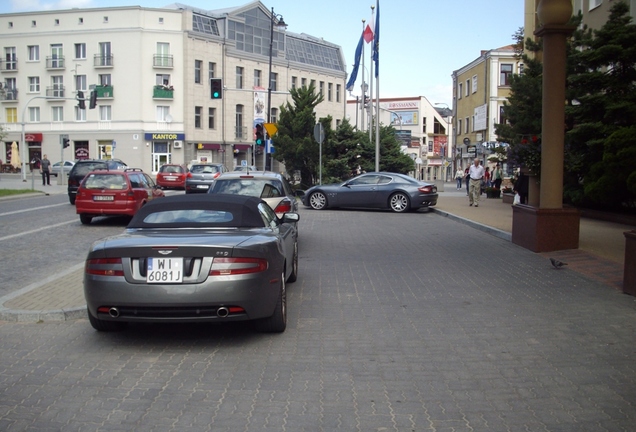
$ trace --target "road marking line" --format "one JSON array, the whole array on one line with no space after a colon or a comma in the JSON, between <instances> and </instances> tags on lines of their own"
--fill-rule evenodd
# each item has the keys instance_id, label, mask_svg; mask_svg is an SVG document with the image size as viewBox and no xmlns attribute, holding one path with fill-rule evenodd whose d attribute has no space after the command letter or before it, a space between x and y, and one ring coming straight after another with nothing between
<instances>
[{"instance_id":1,"label":"road marking line","mask_svg":"<svg viewBox=\"0 0 636 432\"><path fill-rule=\"evenodd\" d=\"M59 203L61 204L56 204L38 207L34 208L19 210L9 212L1 213L0 212L0 216L5 216L17 214L22 213L50 208L60 206L64 206L69 204L65 203Z\"/></svg>"},{"instance_id":2,"label":"road marking line","mask_svg":"<svg viewBox=\"0 0 636 432\"><path fill-rule=\"evenodd\" d=\"M53 225L49 225L45 227L40 228L11 235L3 237L0 237L0 241L8 240L11 239L25 235L31 234L50 229L77 222L77 220L74 220L76 219L64 222Z\"/></svg>"}]
</instances>

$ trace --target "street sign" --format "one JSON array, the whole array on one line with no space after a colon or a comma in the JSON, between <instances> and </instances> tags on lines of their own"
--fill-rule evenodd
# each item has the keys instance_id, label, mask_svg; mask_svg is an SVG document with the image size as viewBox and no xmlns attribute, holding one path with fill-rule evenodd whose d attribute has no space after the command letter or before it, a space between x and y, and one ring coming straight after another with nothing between
<instances>
[{"instance_id":1,"label":"street sign","mask_svg":"<svg viewBox=\"0 0 636 432\"><path fill-rule=\"evenodd\" d=\"M263 124L266 130L269 137L271 137L277 133L278 129L276 124L274 123L265 123Z\"/></svg>"},{"instance_id":2,"label":"street sign","mask_svg":"<svg viewBox=\"0 0 636 432\"><path fill-rule=\"evenodd\" d=\"M314 128L314 137L316 141L320 144L322 144L324 140L324 131L323 126L321 123L317 123Z\"/></svg>"}]
</instances>

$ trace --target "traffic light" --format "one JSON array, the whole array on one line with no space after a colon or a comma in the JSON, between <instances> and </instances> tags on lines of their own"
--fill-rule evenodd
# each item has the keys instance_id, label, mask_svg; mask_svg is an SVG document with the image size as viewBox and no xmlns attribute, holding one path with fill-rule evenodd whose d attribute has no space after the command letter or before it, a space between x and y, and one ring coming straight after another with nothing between
<instances>
[{"instance_id":1,"label":"traffic light","mask_svg":"<svg viewBox=\"0 0 636 432\"><path fill-rule=\"evenodd\" d=\"M79 109L86 109L84 95L83 91L78 91L77 93L78 105Z\"/></svg>"},{"instance_id":2,"label":"traffic light","mask_svg":"<svg viewBox=\"0 0 636 432\"><path fill-rule=\"evenodd\" d=\"M65 148L69 147L70 143L70 142L69 138L63 138L63 148Z\"/></svg>"},{"instance_id":3,"label":"traffic light","mask_svg":"<svg viewBox=\"0 0 636 432\"><path fill-rule=\"evenodd\" d=\"M218 78L212 78L210 79L211 89L211 99L222 99L222 95L223 89L222 79Z\"/></svg>"},{"instance_id":4,"label":"traffic light","mask_svg":"<svg viewBox=\"0 0 636 432\"><path fill-rule=\"evenodd\" d=\"M94 89L93 91L91 91L90 97L89 108L92 109L96 108L97 104L97 93Z\"/></svg>"},{"instance_id":5,"label":"traffic light","mask_svg":"<svg viewBox=\"0 0 636 432\"><path fill-rule=\"evenodd\" d=\"M259 123L255 127L255 144L258 146L263 146L265 141L263 125Z\"/></svg>"}]
</instances>

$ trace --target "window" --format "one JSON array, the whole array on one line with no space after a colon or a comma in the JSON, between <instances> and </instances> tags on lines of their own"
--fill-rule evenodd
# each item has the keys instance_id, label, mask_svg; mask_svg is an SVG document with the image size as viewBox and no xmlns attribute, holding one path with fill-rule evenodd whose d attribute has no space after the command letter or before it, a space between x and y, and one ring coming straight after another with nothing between
<instances>
[{"instance_id":1,"label":"window","mask_svg":"<svg viewBox=\"0 0 636 432\"><path fill-rule=\"evenodd\" d=\"M590 11L598 7L602 4L602 0L589 0L589 8L588 10Z\"/></svg>"},{"instance_id":2,"label":"window","mask_svg":"<svg viewBox=\"0 0 636 432\"><path fill-rule=\"evenodd\" d=\"M322 96L324 96L324 82L322 81L320 81L319 86L319 94Z\"/></svg>"},{"instance_id":3,"label":"window","mask_svg":"<svg viewBox=\"0 0 636 432\"><path fill-rule=\"evenodd\" d=\"M243 138L243 105L236 105L236 115L235 119L236 123L236 130L235 137L238 138Z\"/></svg>"},{"instance_id":4,"label":"window","mask_svg":"<svg viewBox=\"0 0 636 432\"><path fill-rule=\"evenodd\" d=\"M338 84L336 86L336 102L340 102L341 100L341 86L342 85Z\"/></svg>"},{"instance_id":5,"label":"window","mask_svg":"<svg viewBox=\"0 0 636 432\"><path fill-rule=\"evenodd\" d=\"M53 76L51 77L52 83L52 90L51 94L46 96L60 97L64 97L64 93L63 76Z\"/></svg>"},{"instance_id":6,"label":"window","mask_svg":"<svg viewBox=\"0 0 636 432\"><path fill-rule=\"evenodd\" d=\"M433 142L434 141L428 141L428 147L427 151L428 153L432 153L434 151Z\"/></svg>"},{"instance_id":7,"label":"window","mask_svg":"<svg viewBox=\"0 0 636 432\"><path fill-rule=\"evenodd\" d=\"M316 81L312 79L311 81L310 79L310 87L312 87L316 88Z\"/></svg>"},{"instance_id":8,"label":"window","mask_svg":"<svg viewBox=\"0 0 636 432\"><path fill-rule=\"evenodd\" d=\"M200 60L195 60L194 71L194 82L197 84L201 84L202 76L202 61Z\"/></svg>"},{"instance_id":9,"label":"window","mask_svg":"<svg viewBox=\"0 0 636 432\"><path fill-rule=\"evenodd\" d=\"M29 92L32 93L39 93L40 91L40 78L38 77L28 77L29 87Z\"/></svg>"},{"instance_id":10,"label":"window","mask_svg":"<svg viewBox=\"0 0 636 432\"><path fill-rule=\"evenodd\" d=\"M463 94L463 83L458 83L458 99L461 99Z\"/></svg>"},{"instance_id":11,"label":"window","mask_svg":"<svg viewBox=\"0 0 636 432\"><path fill-rule=\"evenodd\" d=\"M465 133L469 133L469 119L467 116L464 121L465 121Z\"/></svg>"},{"instance_id":12,"label":"window","mask_svg":"<svg viewBox=\"0 0 636 432\"><path fill-rule=\"evenodd\" d=\"M472 93L476 93L477 91L478 83L478 79L477 75L474 75L472 78Z\"/></svg>"},{"instance_id":13,"label":"window","mask_svg":"<svg viewBox=\"0 0 636 432\"><path fill-rule=\"evenodd\" d=\"M194 124L195 128L199 129L202 127L201 125L202 107L200 106L195 106L194 120Z\"/></svg>"},{"instance_id":14,"label":"window","mask_svg":"<svg viewBox=\"0 0 636 432\"><path fill-rule=\"evenodd\" d=\"M465 96L467 96L467 98L470 94L470 80L466 80L465 87Z\"/></svg>"},{"instance_id":15,"label":"window","mask_svg":"<svg viewBox=\"0 0 636 432\"><path fill-rule=\"evenodd\" d=\"M155 56L155 60L154 61L156 66L163 67L172 67L173 63L172 62L172 57L170 54L170 44L168 43L157 42L157 52Z\"/></svg>"},{"instance_id":16,"label":"window","mask_svg":"<svg viewBox=\"0 0 636 432\"><path fill-rule=\"evenodd\" d=\"M5 47L5 70L17 70L17 61L16 48L14 47Z\"/></svg>"},{"instance_id":17,"label":"window","mask_svg":"<svg viewBox=\"0 0 636 432\"><path fill-rule=\"evenodd\" d=\"M52 44L51 47L51 65L50 63L51 68L60 68L64 67L64 63L63 48L62 44Z\"/></svg>"},{"instance_id":18,"label":"window","mask_svg":"<svg viewBox=\"0 0 636 432\"><path fill-rule=\"evenodd\" d=\"M17 117L17 108L13 107L11 108L6 108L5 112L6 118L6 122L9 123L16 123L18 122Z\"/></svg>"},{"instance_id":19,"label":"window","mask_svg":"<svg viewBox=\"0 0 636 432\"><path fill-rule=\"evenodd\" d=\"M328 86L327 99L330 103L333 99L332 95L333 91L333 85L332 83L328 83Z\"/></svg>"},{"instance_id":20,"label":"window","mask_svg":"<svg viewBox=\"0 0 636 432\"><path fill-rule=\"evenodd\" d=\"M157 106L156 109L157 122L166 122L166 118L170 113L170 111L169 106Z\"/></svg>"},{"instance_id":21,"label":"window","mask_svg":"<svg viewBox=\"0 0 636 432\"><path fill-rule=\"evenodd\" d=\"M75 78L75 90L78 91L86 91L87 89L87 79L86 75L76 75Z\"/></svg>"},{"instance_id":22,"label":"window","mask_svg":"<svg viewBox=\"0 0 636 432\"><path fill-rule=\"evenodd\" d=\"M509 86L510 84L510 78L512 74L513 69L513 65L511 64L501 64L500 67L500 81L499 85L502 86Z\"/></svg>"},{"instance_id":23,"label":"window","mask_svg":"<svg viewBox=\"0 0 636 432\"><path fill-rule=\"evenodd\" d=\"M208 108L208 128L211 129L215 129L215 122L216 112L216 108Z\"/></svg>"},{"instance_id":24,"label":"window","mask_svg":"<svg viewBox=\"0 0 636 432\"><path fill-rule=\"evenodd\" d=\"M103 22L106 23L110 22L109 21L109 17L108 16L104 16L103 18Z\"/></svg>"},{"instance_id":25,"label":"window","mask_svg":"<svg viewBox=\"0 0 636 432\"><path fill-rule=\"evenodd\" d=\"M84 19L81 17L79 18L78 19L78 24L80 24L80 25L84 23Z\"/></svg>"},{"instance_id":26,"label":"window","mask_svg":"<svg viewBox=\"0 0 636 432\"><path fill-rule=\"evenodd\" d=\"M261 77L262 73L261 70L254 69L254 86L257 87L261 87Z\"/></svg>"},{"instance_id":27,"label":"window","mask_svg":"<svg viewBox=\"0 0 636 432\"><path fill-rule=\"evenodd\" d=\"M208 66L209 68L209 79L215 78L215 75L216 63L213 62L209 62Z\"/></svg>"},{"instance_id":28,"label":"window","mask_svg":"<svg viewBox=\"0 0 636 432\"><path fill-rule=\"evenodd\" d=\"M501 106L499 108L499 124L505 124L507 121L506 116L505 118L504 108L505 107Z\"/></svg>"},{"instance_id":29,"label":"window","mask_svg":"<svg viewBox=\"0 0 636 432\"><path fill-rule=\"evenodd\" d=\"M169 86L170 84L170 75L168 74L156 74L156 85L160 85Z\"/></svg>"},{"instance_id":30,"label":"window","mask_svg":"<svg viewBox=\"0 0 636 432\"><path fill-rule=\"evenodd\" d=\"M423 116L422 119L422 133L425 134L427 133L427 118Z\"/></svg>"},{"instance_id":31,"label":"window","mask_svg":"<svg viewBox=\"0 0 636 432\"><path fill-rule=\"evenodd\" d=\"M74 109L75 121L80 122L85 122L86 120L86 109L81 109L77 106L75 106Z\"/></svg>"},{"instance_id":32,"label":"window","mask_svg":"<svg viewBox=\"0 0 636 432\"><path fill-rule=\"evenodd\" d=\"M474 132L475 130L475 116L471 116L471 131Z\"/></svg>"},{"instance_id":33,"label":"window","mask_svg":"<svg viewBox=\"0 0 636 432\"><path fill-rule=\"evenodd\" d=\"M276 73L272 73L271 76L270 87L272 91L277 91L277 86L278 74Z\"/></svg>"},{"instance_id":34,"label":"window","mask_svg":"<svg viewBox=\"0 0 636 432\"><path fill-rule=\"evenodd\" d=\"M99 42L99 56L96 63L96 66L113 66L113 58L111 48L111 42Z\"/></svg>"},{"instance_id":35,"label":"window","mask_svg":"<svg viewBox=\"0 0 636 432\"><path fill-rule=\"evenodd\" d=\"M244 68L242 67L236 67L236 88L238 89L242 89L243 87L243 76Z\"/></svg>"},{"instance_id":36,"label":"window","mask_svg":"<svg viewBox=\"0 0 636 432\"><path fill-rule=\"evenodd\" d=\"M278 109L276 108L271 108L270 122L273 123L277 123L278 111Z\"/></svg>"},{"instance_id":37,"label":"window","mask_svg":"<svg viewBox=\"0 0 636 432\"><path fill-rule=\"evenodd\" d=\"M106 86L111 86L112 84L112 79L111 74L99 74L98 77L98 81L99 85Z\"/></svg>"},{"instance_id":38,"label":"window","mask_svg":"<svg viewBox=\"0 0 636 432\"><path fill-rule=\"evenodd\" d=\"M39 45L33 45L27 47L28 53L28 61L39 61L40 59L39 49Z\"/></svg>"},{"instance_id":39,"label":"window","mask_svg":"<svg viewBox=\"0 0 636 432\"><path fill-rule=\"evenodd\" d=\"M84 43L77 43L74 45L75 49L75 59L86 59L86 44Z\"/></svg>"},{"instance_id":40,"label":"window","mask_svg":"<svg viewBox=\"0 0 636 432\"><path fill-rule=\"evenodd\" d=\"M64 107L52 107L52 121L55 122L62 122L64 121L63 108Z\"/></svg>"},{"instance_id":41,"label":"window","mask_svg":"<svg viewBox=\"0 0 636 432\"><path fill-rule=\"evenodd\" d=\"M291 78L291 87L292 89L296 89L297 87L297 77L293 76Z\"/></svg>"},{"instance_id":42,"label":"window","mask_svg":"<svg viewBox=\"0 0 636 432\"><path fill-rule=\"evenodd\" d=\"M112 109L110 105L100 105L99 108L99 120L102 121L111 121L112 119Z\"/></svg>"},{"instance_id":43,"label":"window","mask_svg":"<svg viewBox=\"0 0 636 432\"><path fill-rule=\"evenodd\" d=\"M458 132L461 134L463 132L462 125L462 119L458 119L457 128Z\"/></svg>"},{"instance_id":44,"label":"window","mask_svg":"<svg viewBox=\"0 0 636 432\"><path fill-rule=\"evenodd\" d=\"M342 122L342 120L340 119L336 119L336 128L340 127L340 126Z\"/></svg>"},{"instance_id":45,"label":"window","mask_svg":"<svg viewBox=\"0 0 636 432\"><path fill-rule=\"evenodd\" d=\"M28 120L30 122L40 122L40 107L29 107Z\"/></svg>"},{"instance_id":46,"label":"window","mask_svg":"<svg viewBox=\"0 0 636 432\"><path fill-rule=\"evenodd\" d=\"M307 79L305 78L301 78L301 87L307 87Z\"/></svg>"}]
</instances>

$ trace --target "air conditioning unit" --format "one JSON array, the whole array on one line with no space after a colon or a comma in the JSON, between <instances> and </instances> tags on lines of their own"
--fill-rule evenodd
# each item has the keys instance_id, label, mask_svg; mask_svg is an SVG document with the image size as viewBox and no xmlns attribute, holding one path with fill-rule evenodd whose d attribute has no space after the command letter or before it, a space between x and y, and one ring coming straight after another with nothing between
<instances>
[{"instance_id":1,"label":"air conditioning unit","mask_svg":"<svg viewBox=\"0 0 636 432\"><path fill-rule=\"evenodd\" d=\"M182 148L183 142L179 140L175 140L173 144L173 147L177 149L180 148Z\"/></svg>"}]
</instances>

